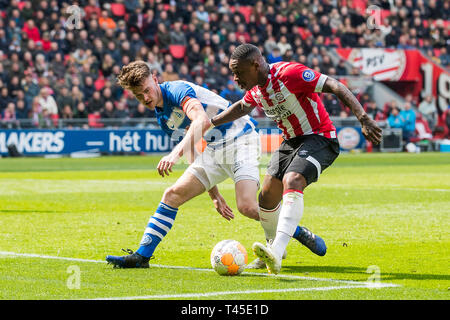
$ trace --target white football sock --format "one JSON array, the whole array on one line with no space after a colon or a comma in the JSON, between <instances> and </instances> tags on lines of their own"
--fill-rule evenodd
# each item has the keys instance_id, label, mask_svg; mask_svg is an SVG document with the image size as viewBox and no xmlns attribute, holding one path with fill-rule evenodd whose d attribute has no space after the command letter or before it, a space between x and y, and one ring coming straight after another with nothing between
<instances>
[{"instance_id":1,"label":"white football sock","mask_svg":"<svg viewBox=\"0 0 450 320\"><path fill-rule=\"evenodd\" d=\"M272 240L275 238L276 234L279 216L281 208L281 203L279 203L274 209L270 209L270 210L260 207L259 206L259 211L260 223L264 230L266 239L267 241Z\"/></svg>"},{"instance_id":2,"label":"white football sock","mask_svg":"<svg viewBox=\"0 0 450 320\"><path fill-rule=\"evenodd\" d=\"M285 191L283 195L283 203L281 207L278 224L276 236L271 247L273 252L280 260L284 252L300 221L303 213L303 193L298 190L294 190L290 189Z\"/></svg>"}]
</instances>

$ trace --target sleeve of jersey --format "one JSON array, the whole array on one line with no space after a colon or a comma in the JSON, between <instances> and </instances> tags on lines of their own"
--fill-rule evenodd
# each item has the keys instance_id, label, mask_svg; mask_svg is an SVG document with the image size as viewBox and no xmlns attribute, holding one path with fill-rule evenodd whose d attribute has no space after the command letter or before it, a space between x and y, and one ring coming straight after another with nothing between
<instances>
[{"instance_id":1,"label":"sleeve of jersey","mask_svg":"<svg viewBox=\"0 0 450 320\"><path fill-rule=\"evenodd\" d=\"M283 71L281 75L281 79L285 85L291 92L298 93L302 92L305 93L318 93L322 92L323 87L326 80L327 76L309 68L301 64L296 63L288 67Z\"/></svg>"},{"instance_id":2,"label":"sleeve of jersey","mask_svg":"<svg viewBox=\"0 0 450 320\"><path fill-rule=\"evenodd\" d=\"M248 107L256 107L257 105L257 104L252 94L251 90L250 90L246 92L246 93L242 99L243 104Z\"/></svg>"},{"instance_id":3,"label":"sleeve of jersey","mask_svg":"<svg viewBox=\"0 0 450 320\"><path fill-rule=\"evenodd\" d=\"M175 105L177 105L185 111L185 107L187 102L191 99L193 98L197 98L196 94L193 88L187 84L185 83L175 83L170 89L170 97L172 101L171 102Z\"/></svg>"}]
</instances>

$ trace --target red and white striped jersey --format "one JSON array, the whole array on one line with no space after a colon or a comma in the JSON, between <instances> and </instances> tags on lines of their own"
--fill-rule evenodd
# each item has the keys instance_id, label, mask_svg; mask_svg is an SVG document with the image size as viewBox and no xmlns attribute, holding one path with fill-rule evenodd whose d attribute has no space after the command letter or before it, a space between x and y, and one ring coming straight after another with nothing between
<instances>
[{"instance_id":1,"label":"red and white striped jersey","mask_svg":"<svg viewBox=\"0 0 450 320\"><path fill-rule=\"evenodd\" d=\"M257 107L261 107L267 116L275 121L282 131L284 140L299 136L311 134L318 134L328 138L336 138L336 130L324 106L317 93L321 92L327 76L313 70L299 63L293 62L279 62L270 65L270 69L267 82L263 87L257 86L254 87L246 93L242 101L246 106Z\"/></svg>"}]
</instances>

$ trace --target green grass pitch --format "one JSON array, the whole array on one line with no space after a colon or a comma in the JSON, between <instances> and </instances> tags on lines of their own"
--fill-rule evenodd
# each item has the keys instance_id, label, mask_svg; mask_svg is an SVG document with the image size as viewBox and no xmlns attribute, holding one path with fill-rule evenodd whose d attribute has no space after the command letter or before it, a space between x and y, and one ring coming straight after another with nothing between
<instances>
[{"instance_id":1,"label":"green grass pitch","mask_svg":"<svg viewBox=\"0 0 450 320\"><path fill-rule=\"evenodd\" d=\"M305 208L301 223L323 237L329 249L325 257L318 257L292 239L280 276L267 276L265 271L246 272L236 277L222 277L211 270L209 255L214 245L222 239L236 239L246 247L252 260L251 246L254 241L264 241L263 232L258 222L245 218L237 212L233 185L229 179L218 187L235 212L235 220L227 221L216 212L207 194L197 197L180 208L173 228L157 249L151 268L134 270L115 269L103 262L106 254L121 254L120 248L136 249L146 225L162 196L164 189L174 183L184 170L185 165L179 165L170 177L160 178L155 169L159 156L124 157L107 157L87 159L46 159L40 158L0 159L0 299L307 299L450 299L450 154L428 153L423 154L342 154L331 167L322 174L319 181L304 190ZM268 157L264 157L260 172L263 178Z\"/></svg>"}]
</instances>

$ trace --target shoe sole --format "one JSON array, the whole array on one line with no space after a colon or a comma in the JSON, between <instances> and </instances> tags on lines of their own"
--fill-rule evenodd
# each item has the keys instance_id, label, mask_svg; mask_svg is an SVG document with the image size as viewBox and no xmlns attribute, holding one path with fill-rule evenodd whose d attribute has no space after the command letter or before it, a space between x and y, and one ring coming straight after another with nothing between
<instances>
[{"instance_id":1,"label":"shoe sole","mask_svg":"<svg viewBox=\"0 0 450 320\"><path fill-rule=\"evenodd\" d=\"M266 268L266 264L260 259L258 258L260 262L255 262L256 260L248 265L247 264L246 269L264 269Z\"/></svg>"},{"instance_id":2,"label":"shoe sole","mask_svg":"<svg viewBox=\"0 0 450 320\"><path fill-rule=\"evenodd\" d=\"M265 262L267 269L269 274L278 274L280 270L276 270L273 262L275 258L271 253L265 250L266 249L263 245L259 243L255 243L252 247L254 254Z\"/></svg>"},{"instance_id":3,"label":"shoe sole","mask_svg":"<svg viewBox=\"0 0 450 320\"><path fill-rule=\"evenodd\" d=\"M112 265L114 269L130 269L145 268L149 268L149 264L144 264L140 266L129 267L125 266L123 261L120 261L120 262L116 259L112 258L112 256L107 256L105 259L108 265Z\"/></svg>"}]
</instances>

